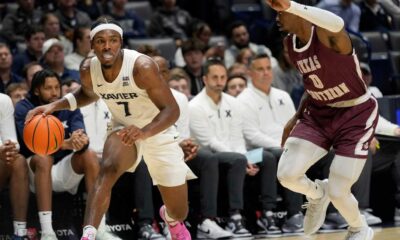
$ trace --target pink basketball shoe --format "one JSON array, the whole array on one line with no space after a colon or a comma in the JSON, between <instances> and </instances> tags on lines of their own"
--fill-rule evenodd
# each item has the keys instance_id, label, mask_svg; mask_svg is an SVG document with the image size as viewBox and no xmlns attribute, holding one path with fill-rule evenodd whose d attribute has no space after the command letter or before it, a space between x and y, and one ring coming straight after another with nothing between
<instances>
[{"instance_id":1,"label":"pink basketball shoe","mask_svg":"<svg viewBox=\"0 0 400 240\"><path fill-rule=\"evenodd\" d=\"M171 234L172 240L191 240L191 236L188 230L183 222L180 222L174 226L169 225L167 221L166 222L165 213L166 209L164 205L160 208L159 212L161 217L167 225Z\"/></svg>"}]
</instances>

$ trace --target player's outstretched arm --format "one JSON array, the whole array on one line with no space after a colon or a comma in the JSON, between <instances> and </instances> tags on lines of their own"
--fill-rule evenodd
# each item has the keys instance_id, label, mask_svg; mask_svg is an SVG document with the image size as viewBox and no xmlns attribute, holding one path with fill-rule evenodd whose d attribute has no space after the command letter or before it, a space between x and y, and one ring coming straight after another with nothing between
<instances>
[{"instance_id":1,"label":"player's outstretched arm","mask_svg":"<svg viewBox=\"0 0 400 240\"><path fill-rule=\"evenodd\" d=\"M317 32L319 40L326 46L341 54L350 54L352 51L352 46L351 41L345 29L344 20L340 17L331 12L316 7L300 4L294 1L284 0L266 0L267 4L276 11L280 12L284 11L298 16L311 23L317 26Z\"/></svg>"},{"instance_id":2,"label":"player's outstretched arm","mask_svg":"<svg viewBox=\"0 0 400 240\"><path fill-rule=\"evenodd\" d=\"M69 109L74 110L79 107L81 107L91 103L98 99L97 95L93 91L92 84L90 74L90 58L86 58L82 63L80 69L81 85L74 93L70 93L66 95L60 99L54 102L45 105L39 106L29 111L26 117L26 122L29 122L32 118L34 116L38 114L43 114L45 115L50 114L56 111L65 110Z\"/></svg>"}]
</instances>

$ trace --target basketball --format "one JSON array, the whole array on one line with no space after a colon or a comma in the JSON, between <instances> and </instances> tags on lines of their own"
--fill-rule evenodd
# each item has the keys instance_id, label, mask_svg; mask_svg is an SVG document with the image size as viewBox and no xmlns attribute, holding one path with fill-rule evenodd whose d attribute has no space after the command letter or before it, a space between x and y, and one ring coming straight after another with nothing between
<instances>
[{"instance_id":1,"label":"basketball","mask_svg":"<svg viewBox=\"0 0 400 240\"><path fill-rule=\"evenodd\" d=\"M39 155L49 155L57 151L62 145L64 138L64 128L62 124L59 119L51 115L47 115L45 116L41 115L37 115L32 118L32 120L25 125L23 133L23 137L25 144L29 150Z\"/></svg>"}]
</instances>

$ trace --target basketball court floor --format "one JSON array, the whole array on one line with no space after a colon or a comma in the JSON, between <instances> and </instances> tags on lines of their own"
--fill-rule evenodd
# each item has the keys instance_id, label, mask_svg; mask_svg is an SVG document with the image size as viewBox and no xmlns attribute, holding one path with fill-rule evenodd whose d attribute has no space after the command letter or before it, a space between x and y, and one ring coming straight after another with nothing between
<instances>
[{"instance_id":1,"label":"basketball court floor","mask_svg":"<svg viewBox=\"0 0 400 240\"><path fill-rule=\"evenodd\" d=\"M281 240L343 240L347 232L343 231L344 232L326 233L321 233L315 234L311 236L292 236L276 238L274 239ZM383 227L385 228L379 227L381 228L373 228L375 234L373 239L376 240L400 240L400 227ZM263 240L265 240L269 239L270 240L274 238L263 238Z\"/></svg>"}]
</instances>

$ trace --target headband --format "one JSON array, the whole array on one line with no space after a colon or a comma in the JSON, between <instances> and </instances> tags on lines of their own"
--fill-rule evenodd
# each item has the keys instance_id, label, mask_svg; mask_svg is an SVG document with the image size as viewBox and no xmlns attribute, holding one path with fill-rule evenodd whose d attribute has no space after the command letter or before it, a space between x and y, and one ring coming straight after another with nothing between
<instances>
[{"instance_id":1,"label":"headband","mask_svg":"<svg viewBox=\"0 0 400 240\"><path fill-rule=\"evenodd\" d=\"M107 23L105 24L101 24L97 26L90 31L90 40L92 40L97 33L103 30L113 30L118 32L121 36L122 39L123 32L122 28L117 25L113 23Z\"/></svg>"}]
</instances>

